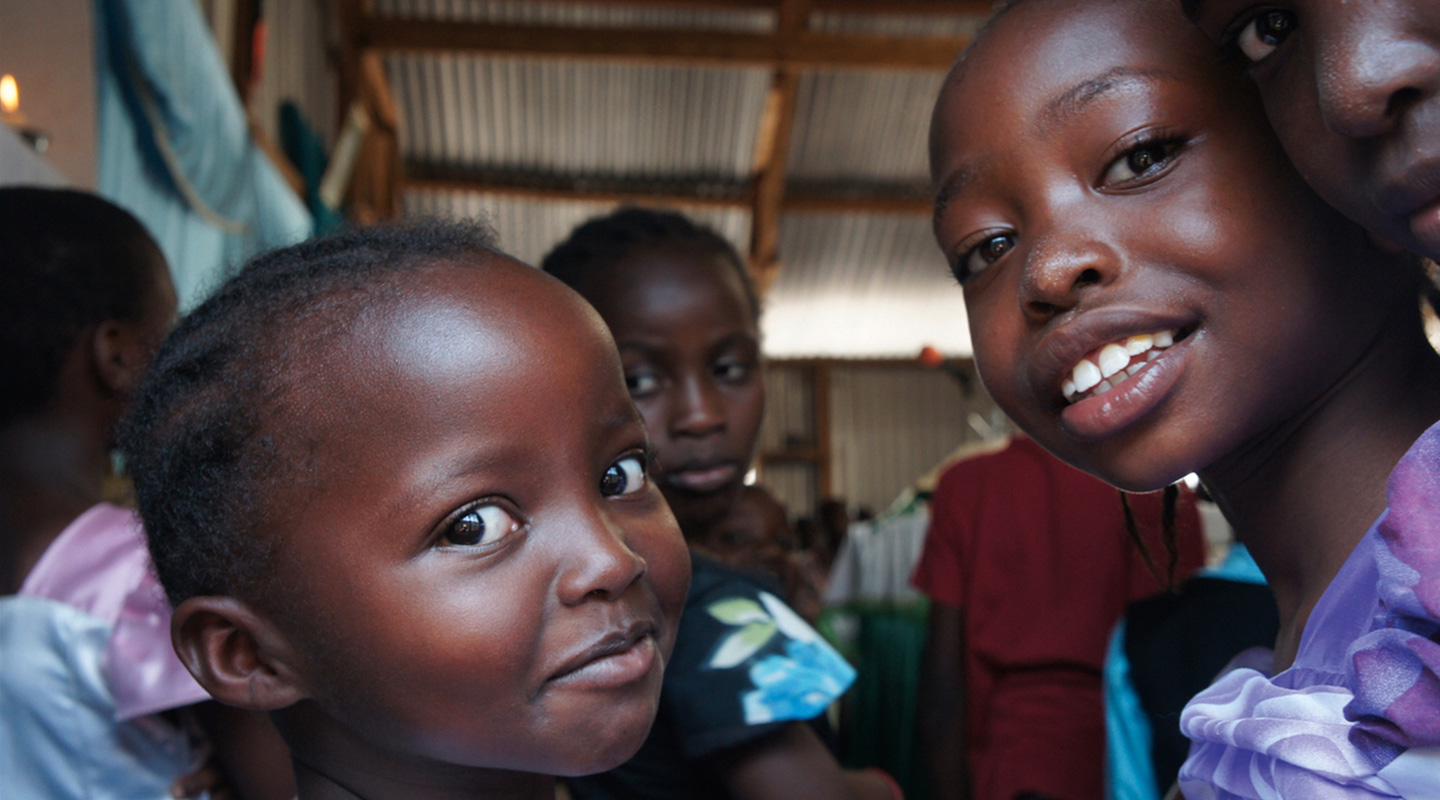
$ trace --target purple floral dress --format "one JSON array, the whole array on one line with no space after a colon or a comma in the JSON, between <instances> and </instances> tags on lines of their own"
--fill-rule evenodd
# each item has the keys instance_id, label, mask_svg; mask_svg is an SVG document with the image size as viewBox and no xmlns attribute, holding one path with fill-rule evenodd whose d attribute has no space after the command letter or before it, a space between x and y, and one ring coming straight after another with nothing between
<instances>
[{"instance_id":1,"label":"purple floral dress","mask_svg":"<svg viewBox=\"0 0 1440 800\"><path fill-rule=\"evenodd\" d=\"M1181 727L1193 745L1178 778L1187 800L1242 798L1408 798L1440 798L1440 424L1423 434L1392 472L1387 487L1388 509L1366 534L1327 589L1308 620L1294 666L1272 677L1253 669L1234 669L1193 699L1182 714Z\"/></svg>"}]
</instances>

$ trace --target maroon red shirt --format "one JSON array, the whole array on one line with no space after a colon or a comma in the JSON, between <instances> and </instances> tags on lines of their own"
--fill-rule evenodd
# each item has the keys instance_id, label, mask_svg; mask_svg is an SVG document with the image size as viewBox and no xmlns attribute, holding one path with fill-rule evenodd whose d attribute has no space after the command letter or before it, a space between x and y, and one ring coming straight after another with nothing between
<instances>
[{"instance_id":1,"label":"maroon red shirt","mask_svg":"<svg viewBox=\"0 0 1440 800\"><path fill-rule=\"evenodd\" d=\"M1006 449L961 461L945 471L932 498L930 528L912 583L937 603L961 608L966 622L969 759L976 800L1009 800L1026 790L1068 800L1099 800L1103 795L1104 726L1100 674L1110 631L1130 602L1162 590L1127 534L1118 490L1056 459L1027 437L1016 437ZM1182 491L1176 517L1180 554L1175 573L1177 581L1203 564L1203 544L1193 494ZM1131 504L1144 539L1162 570L1168 561L1161 537L1161 495L1131 495Z\"/></svg>"}]
</instances>

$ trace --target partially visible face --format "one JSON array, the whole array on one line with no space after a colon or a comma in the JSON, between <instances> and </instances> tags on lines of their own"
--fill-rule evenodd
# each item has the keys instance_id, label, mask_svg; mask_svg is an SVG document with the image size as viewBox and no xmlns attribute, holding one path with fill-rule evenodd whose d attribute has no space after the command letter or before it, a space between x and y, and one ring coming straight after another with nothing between
<instances>
[{"instance_id":1,"label":"partially visible face","mask_svg":"<svg viewBox=\"0 0 1440 800\"><path fill-rule=\"evenodd\" d=\"M131 257L146 259L151 277L136 317L122 323L129 342L128 351L135 353L127 385L120 387L112 402L113 424L117 423L133 400L133 393L144 370L174 325L177 314L177 298L167 263L158 248L148 241L131 243L139 252Z\"/></svg>"},{"instance_id":2,"label":"partially visible face","mask_svg":"<svg viewBox=\"0 0 1440 800\"><path fill-rule=\"evenodd\" d=\"M1364 235L1311 194L1289 166L1239 76L1215 69L1210 47L1168 2L1056 0L1021 5L1001 19L942 90L932 122L932 171L937 187L936 235L964 289L979 372L995 399L1026 431L1062 458L1127 490L1151 490L1239 456L1318 397L1356 362L1387 314L1376 293L1392 292L1400 267L1376 277Z\"/></svg>"},{"instance_id":3,"label":"partially visible face","mask_svg":"<svg viewBox=\"0 0 1440 800\"><path fill-rule=\"evenodd\" d=\"M687 535L718 519L736 501L754 453L764 405L757 322L734 266L723 257L686 244L656 246L632 253L585 293L608 325L619 348L629 391L645 420L655 451L655 477Z\"/></svg>"},{"instance_id":4,"label":"partially visible face","mask_svg":"<svg viewBox=\"0 0 1440 800\"><path fill-rule=\"evenodd\" d=\"M785 509L776 499L763 489L755 486L747 486L728 512L718 521L707 527L703 535L697 542L710 554L722 561L746 569L767 570L775 560L784 558L793 539Z\"/></svg>"},{"instance_id":5,"label":"partially visible face","mask_svg":"<svg viewBox=\"0 0 1440 800\"><path fill-rule=\"evenodd\" d=\"M301 656L307 690L314 704L343 730L429 775L445 764L566 775L609 769L628 759L643 741L656 712L663 673L688 585L688 552L662 496L646 478L647 448L645 428L625 389L619 362L603 324L577 296L537 270L493 256L483 270L444 263L405 277L399 300L365 307L330 342L296 353L283 403L292 413L276 437L303 453L293 491L276 500L268 523L279 531L276 584L289 608L273 614Z\"/></svg>"},{"instance_id":6,"label":"partially visible face","mask_svg":"<svg viewBox=\"0 0 1440 800\"><path fill-rule=\"evenodd\" d=\"M1249 68L1273 125L1296 167L1323 197L1380 238L1433 259L1440 258L1440 2L1422 0L1182 0L1206 34Z\"/></svg>"},{"instance_id":7,"label":"partially visible face","mask_svg":"<svg viewBox=\"0 0 1440 800\"><path fill-rule=\"evenodd\" d=\"M158 347L175 324L178 308L178 301L168 266L162 254L151 245L145 249L151 251L152 281L143 305L142 315L138 321L140 337L152 351Z\"/></svg>"}]
</instances>

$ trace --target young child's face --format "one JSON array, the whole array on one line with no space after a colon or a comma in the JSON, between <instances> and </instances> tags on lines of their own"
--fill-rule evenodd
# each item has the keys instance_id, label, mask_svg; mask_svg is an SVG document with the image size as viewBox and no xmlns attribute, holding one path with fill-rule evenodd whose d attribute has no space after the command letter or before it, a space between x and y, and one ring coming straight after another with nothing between
<instances>
[{"instance_id":1,"label":"young child's face","mask_svg":"<svg viewBox=\"0 0 1440 800\"><path fill-rule=\"evenodd\" d=\"M1321 196L1382 238L1433 259L1440 258L1440 3L1433 0L1182 0L1208 35L1245 64L1263 96L1267 113L1292 160Z\"/></svg>"},{"instance_id":2,"label":"young child's face","mask_svg":"<svg viewBox=\"0 0 1440 800\"><path fill-rule=\"evenodd\" d=\"M304 334L319 343L299 350L281 406L290 411L276 439L305 453L292 486L271 504L270 527L278 531L275 585L285 607L273 615L299 655L305 692L334 728L371 748L376 774L404 764L416 780L438 781L449 764L565 775L605 770L625 761L641 745L656 712L662 676L688 585L688 553L662 495L646 480L646 432L624 386L618 358L600 320L574 294L540 272L496 256L484 271L444 264L406 275L394 302L374 302L336 334L320 324Z\"/></svg>"},{"instance_id":3,"label":"young child's face","mask_svg":"<svg viewBox=\"0 0 1440 800\"><path fill-rule=\"evenodd\" d=\"M738 497L755 448L764 405L757 324L735 269L723 256L678 243L645 249L624 259L601 284L586 294L609 326L619 348L629 390L646 422L655 451L656 478L684 530L693 531L723 515Z\"/></svg>"},{"instance_id":4,"label":"young child's face","mask_svg":"<svg viewBox=\"0 0 1440 800\"><path fill-rule=\"evenodd\" d=\"M1058 0L1021 5L1002 18L951 77L938 100L932 125L932 173L939 191L935 224L939 242L964 286L978 369L996 401L1034 437L1063 458L1128 490L1153 490L1244 449L1328 388L1352 364L1384 316L1366 299L1375 291L1350 264L1360 258L1364 236L1313 196L1289 167L1238 77L1214 70L1209 46L1167 2Z\"/></svg>"},{"instance_id":5,"label":"young child's face","mask_svg":"<svg viewBox=\"0 0 1440 800\"><path fill-rule=\"evenodd\" d=\"M717 522L707 527L700 542L708 553L725 562L752 569L764 569L769 560L783 557L792 535L784 507L761 488L751 486L743 491L728 513Z\"/></svg>"}]
</instances>

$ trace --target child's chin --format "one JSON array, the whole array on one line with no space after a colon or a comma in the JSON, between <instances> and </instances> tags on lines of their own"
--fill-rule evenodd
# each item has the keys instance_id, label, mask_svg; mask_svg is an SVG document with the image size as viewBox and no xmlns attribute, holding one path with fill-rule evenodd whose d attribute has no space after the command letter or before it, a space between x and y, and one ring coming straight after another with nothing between
<instances>
[{"instance_id":1,"label":"child's chin","mask_svg":"<svg viewBox=\"0 0 1440 800\"><path fill-rule=\"evenodd\" d=\"M592 738L598 747L603 741L605 748L587 754L555 769L554 774L560 777L578 777L605 772L620 766L630 760L639 751L649 733L653 715L648 719L626 724L622 727L592 734Z\"/></svg>"}]
</instances>

